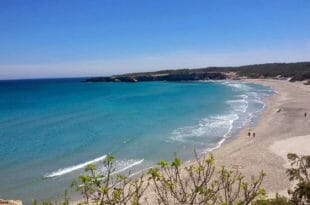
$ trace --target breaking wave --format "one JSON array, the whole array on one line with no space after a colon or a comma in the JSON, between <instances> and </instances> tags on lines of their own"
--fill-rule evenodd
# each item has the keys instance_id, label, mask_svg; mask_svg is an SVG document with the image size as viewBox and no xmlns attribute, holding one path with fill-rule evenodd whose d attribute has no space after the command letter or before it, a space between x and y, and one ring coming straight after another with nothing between
<instances>
[{"instance_id":1,"label":"breaking wave","mask_svg":"<svg viewBox=\"0 0 310 205\"><path fill-rule=\"evenodd\" d=\"M77 170L85 167L90 164L96 163L105 159L106 158L106 154L102 156L97 158L80 164L57 170L57 171L47 174L43 177L48 178L50 178L64 175ZM133 167L142 163L143 163L144 159L139 160L135 160L132 159L128 160L117 160L115 163L115 171L112 173L115 174L120 173L129 169ZM104 173L106 171L104 167L102 166L100 170Z\"/></svg>"},{"instance_id":2,"label":"breaking wave","mask_svg":"<svg viewBox=\"0 0 310 205\"><path fill-rule=\"evenodd\" d=\"M244 83L239 83L233 82L227 81L229 82L220 82L225 85L226 85L235 89L246 91L252 90L250 89L252 88Z\"/></svg>"},{"instance_id":3,"label":"breaking wave","mask_svg":"<svg viewBox=\"0 0 310 205\"><path fill-rule=\"evenodd\" d=\"M249 97L246 95L240 95L239 97L242 99L230 100L226 101L226 104L230 105L235 112L239 112L244 113L246 112L248 107L248 103L249 103L247 99Z\"/></svg>"},{"instance_id":4,"label":"breaking wave","mask_svg":"<svg viewBox=\"0 0 310 205\"><path fill-rule=\"evenodd\" d=\"M188 126L182 127L177 129L172 132L172 139L176 141L179 141L184 142L193 140L196 138L208 136L212 136L218 138L226 137L229 134L233 127L233 122L239 118L240 117L236 114L229 114L225 115L217 116L212 116L201 120L197 125L192 126Z\"/></svg>"},{"instance_id":5,"label":"breaking wave","mask_svg":"<svg viewBox=\"0 0 310 205\"><path fill-rule=\"evenodd\" d=\"M131 159L127 160L117 160L115 163L115 172L114 170L113 174L117 174L123 172L127 170L144 162L144 159L138 160ZM101 170L103 173L106 172L106 171L105 167L102 167Z\"/></svg>"},{"instance_id":6,"label":"breaking wave","mask_svg":"<svg viewBox=\"0 0 310 205\"><path fill-rule=\"evenodd\" d=\"M61 176L77 170L85 167L90 164L98 162L104 160L106 157L106 155L104 155L102 156L89 161L76 165L60 169L56 171L49 173L43 176L46 178L50 178L58 176Z\"/></svg>"},{"instance_id":7,"label":"breaking wave","mask_svg":"<svg viewBox=\"0 0 310 205\"><path fill-rule=\"evenodd\" d=\"M270 96L271 92L257 93L251 86L244 83L228 82L221 82L225 85L233 88L238 90L238 92L242 92L243 94L236 95L234 98L225 102L230 108L230 112L222 115L211 116L201 120L195 125L178 128L172 131L171 138L172 140L183 143L187 143L189 142L202 145L210 145L202 152L209 152L220 147L226 139L241 128L252 122L258 115L256 114L260 112L265 109L265 104L263 101L264 97Z\"/></svg>"}]
</instances>

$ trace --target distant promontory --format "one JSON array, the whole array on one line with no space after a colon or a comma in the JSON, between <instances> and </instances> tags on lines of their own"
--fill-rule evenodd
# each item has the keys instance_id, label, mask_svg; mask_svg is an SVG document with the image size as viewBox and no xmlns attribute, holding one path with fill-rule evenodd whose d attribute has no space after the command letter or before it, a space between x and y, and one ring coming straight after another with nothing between
<instances>
[{"instance_id":1,"label":"distant promontory","mask_svg":"<svg viewBox=\"0 0 310 205\"><path fill-rule=\"evenodd\" d=\"M252 78L279 78L277 79L285 78L291 81L297 81L310 80L310 62L300 62L296 63L273 63L250 65L234 67L210 67L204 68L186 69L168 70L164 70L153 72L148 72L132 73L120 75L116 75L105 77L95 77L86 79L85 82L135 82L158 81L170 81L174 82L181 81L213 80L236 79L243 77Z\"/></svg>"}]
</instances>

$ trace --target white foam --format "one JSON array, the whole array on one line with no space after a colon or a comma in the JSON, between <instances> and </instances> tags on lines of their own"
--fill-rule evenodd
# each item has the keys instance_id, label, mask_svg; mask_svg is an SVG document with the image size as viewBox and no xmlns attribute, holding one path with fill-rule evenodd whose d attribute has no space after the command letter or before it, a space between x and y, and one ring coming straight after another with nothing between
<instances>
[{"instance_id":1,"label":"white foam","mask_svg":"<svg viewBox=\"0 0 310 205\"><path fill-rule=\"evenodd\" d=\"M106 157L106 155L104 155L102 156L89 161L76 165L60 169L51 173L44 175L45 178L49 178L53 177L60 176L64 175L77 170L85 167L90 164L91 164L104 160Z\"/></svg>"},{"instance_id":2,"label":"white foam","mask_svg":"<svg viewBox=\"0 0 310 205\"><path fill-rule=\"evenodd\" d=\"M218 137L226 137L227 133L231 131L233 126L233 122L239 118L240 117L236 114L226 114L228 115L215 116L211 116L207 118L203 119L196 125L192 126L188 126L182 127L177 129L172 132L172 137L171 139L176 141L185 142L191 139L199 137L206 137L210 135L212 135Z\"/></svg>"},{"instance_id":3,"label":"white foam","mask_svg":"<svg viewBox=\"0 0 310 205\"><path fill-rule=\"evenodd\" d=\"M236 115L237 117L235 119L231 120L230 121L230 126L228 130L224 135L222 139L218 142L216 146L213 147L206 150L206 152L210 152L221 147L221 146L224 142L229 136L229 135L231 132L233 128L233 122L236 120L238 120L239 117L240 116Z\"/></svg>"},{"instance_id":4,"label":"white foam","mask_svg":"<svg viewBox=\"0 0 310 205\"><path fill-rule=\"evenodd\" d=\"M243 99L246 99L250 96L243 94L237 96L241 98Z\"/></svg>"},{"instance_id":5,"label":"white foam","mask_svg":"<svg viewBox=\"0 0 310 205\"><path fill-rule=\"evenodd\" d=\"M138 160L130 159L128 160L117 160L114 165L115 165L115 170L112 174L112 175L117 174L123 172L127 170L144 162L144 159ZM102 166L100 170L102 173L106 173L107 172L106 167Z\"/></svg>"},{"instance_id":6,"label":"white foam","mask_svg":"<svg viewBox=\"0 0 310 205\"><path fill-rule=\"evenodd\" d=\"M227 104L231 105L234 111L239 112L245 113L248 107L248 100L247 102L246 98L241 98L243 99L231 100L227 100L226 103Z\"/></svg>"},{"instance_id":7,"label":"white foam","mask_svg":"<svg viewBox=\"0 0 310 205\"><path fill-rule=\"evenodd\" d=\"M224 142L226 139L227 138L223 138L222 140L221 138L221 142L220 140L215 147L209 148L204 152L202 153L207 153L217 149L221 147L221 146Z\"/></svg>"},{"instance_id":8,"label":"white foam","mask_svg":"<svg viewBox=\"0 0 310 205\"><path fill-rule=\"evenodd\" d=\"M225 102L230 103L243 103L247 104L249 102L244 99L239 99L237 100L228 100Z\"/></svg>"},{"instance_id":9,"label":"white foam","mask_svg":"<svg viewBox=\"0 0 310 205\"><path fill-rule=\"evenodd\" d=\"M238 83L227 81L229 82L223 82L221 83L231 87L232 87L241 91L245 92L246 94L237 95L238 99L230 100L229 99L226 103L231 105L234 113L235 111L238 115L236 116L239 117L243 118L244 114L247 114L247 116L245 120L240 122L242 123L240 127L237 128L239 128L243 127L248 123L252 121L256 113L260 113L263 109L264 110L266 105L262 99L266 97L271 95L268 94L253 92L253 90L250 86L243 83ZM233 128L233 124L235 120L238 120L238 118L236 119L231 121L230 126L230 127L221 140L213 147L206 150L206 152L209 152L219 148L229 136ZM248 107L250 103L255 103L262 104L262 108L259 109L253 112L249 112L247 113Z\"/></svg>"},{"instance_id":10,"label":"white foam","mask_svg":"<svg viewBox=\"0 0 310 205\"><path fill-rule=\"evenodd\" d=\"M128 169L133 167L137 165L142 163L144 160L145 159L142 159L137 161L135 160L129 160L124 163L117 162L117 163L124 164L125 164L125 166L120 168L112 174L115 174L120 173L127 170Z\"/></svg>"},{"instance_id":11,"label":"white foam","mask_svg":"<svg viewBox=\"0 0 310 205\"><path fill-rule=\"evenodd\" d=\"M244 83L240 83L228 81L226 82L222 82L222 84L226 85L235 89L247 91L251 89L251 87L250 87Z\"/></svg>"}]
</instances>

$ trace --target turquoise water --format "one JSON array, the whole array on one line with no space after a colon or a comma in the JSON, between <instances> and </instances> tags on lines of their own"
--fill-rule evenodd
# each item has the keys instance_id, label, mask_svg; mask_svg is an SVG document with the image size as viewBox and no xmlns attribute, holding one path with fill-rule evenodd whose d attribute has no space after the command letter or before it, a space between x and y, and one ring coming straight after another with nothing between
<instances>
[{"instance_id":1,"label":"turquoise water","mask_svg":"<svg viewBox=\"0 0 310 205\"><path fill-rule=\"evenodd\" d=\"M186 160L193 158L194 149L201 153L217 147L224 141L244 125L255 122L260 113L264 108L263 98L274 93L270 88L258 85L226 81L220 82L195 82L181 83L159 82L135 83L83 83L78 79L63 79L61 80L42 80L4 81L0 82L0 197L22 199L28 204L32 198L41 198L45 199L57 196L70 186L71 180L83 172L83 167L92 162L97 163L100 169L100 163L107 154L111 153L117 157L117 166L119 171L138 171L152 166L161 159L171 159L175 151Z\"/></svg>"}]
</instances>

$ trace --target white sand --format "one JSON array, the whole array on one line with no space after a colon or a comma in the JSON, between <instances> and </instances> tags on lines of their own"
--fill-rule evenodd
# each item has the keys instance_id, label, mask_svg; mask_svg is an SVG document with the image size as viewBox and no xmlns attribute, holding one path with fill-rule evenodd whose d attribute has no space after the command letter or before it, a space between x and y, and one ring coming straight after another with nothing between
<instances>
[{"instance_id":1,"label":"white sand","mask_svg":"<svg viewBox=\"0 0 310 205\"><path fill-rule=\"evenodd\" d=\"M248 128L244 128L238 137L230 142L225 144L220 149L213 151L219 165L224 165L228 167L241 167L241 171L247 176L257 175L261 169L267 174L267 176L262 186L269 192L279 192L288 189L291 185L286 174L286 170L285 166L287 153L292 152L299 154L310 154L310 138L306 138L310 136L310 86L303 85L302 81L293 83L281 80L255 79L246 81L270 86L276 90L277 94L267 100L267 110L263 113L260 121L254 129L256 133L256 138L248 139L247 134ZM308 117L304 117L304 112L308 112ZM279 108L282 111L278 112Z\"/></svg>"},{"instance_id":2,"label":"white sand","mask_svg":"<svg viewBox=\"0 0 310 205\"><path fill-rule=\"evenodd\" d=\"M294 153L300 155L310 155L310 135L306 135L302 136L298 136L282 140L277 141L273 143L270 147L270 150L274 153L280 156L286 161L288 162L287 158L287 154L290 153ZM285 167L287 167L288 164L287 163Z\"/></svg>"}]
</instances>

